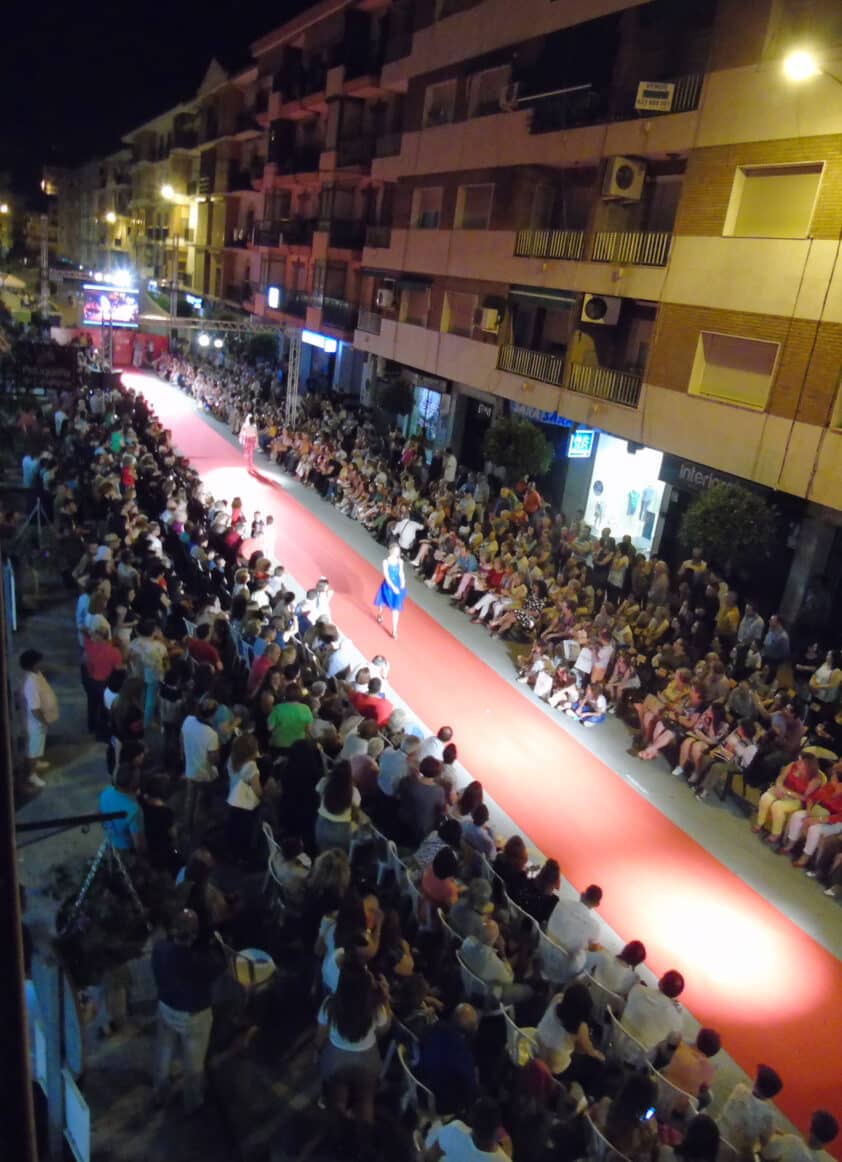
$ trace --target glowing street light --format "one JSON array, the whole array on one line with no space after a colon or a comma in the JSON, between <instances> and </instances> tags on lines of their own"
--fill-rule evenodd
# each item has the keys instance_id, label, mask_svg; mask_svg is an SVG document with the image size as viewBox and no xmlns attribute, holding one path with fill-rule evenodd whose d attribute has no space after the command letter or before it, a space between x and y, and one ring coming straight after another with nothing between
<instances>
[{"instance_id":1,"label":"glowing street light","mask_svg":"<svg viewBox=\"0 0 842 1162\"><path fill-rule=\"evenodd\" d=\"M106 213L105 218L106 222L110 224L115 224L117 220L117 214L112 210Z\"/></svg>"},{"instance_id":2,"label":"glowing street light","mask_svg":"<svg viewBox=\"0 0 842 1162\"><path fill-rule=\"evenodd\" d=\"M112 281L115 286L126 288L130 286L132 280L131 273L128 269L119 269L112 272Z\"/></svg>"},{"instance_id":3,"label":"glowing street light","mask_svg":"<svg viewBox=\"0 0 842 1162\"><path fill-rule=\"evenodd\" d=\"M167 182L160 189L161 196L166 200L173 200L175 196L175 192L173 186Z\"/></svg>"},{"instance_id":4,"label":"glowing street light","mask_svg":"<svg viewBox=\"0 0 842 1162\"><path fill-rule=\"evenodd\" d=\"M9 207L8 203L4 202L0 204L0 214L5 215L9 214Z\"/></svg>"},{"instance_id":5,"label":"glowing street light","mask_svg":"<svg viewBox=\"0 0 842 1162\"><path fill-rule=\"evenodd\" d=\"M214 348L218 350L223 348L224 344L222 338L216 338L213 342Z\"/></svg>"},{"instance_id":6,"label":"glowing street light","mask_svg":"<svg viewBox=\"0 0 842 1162\"><path fill-rule=\"evenodd\" d=\"M205 348L210 345L210 339L208 335L202 332L198 337L198 343L201 347Z\"/></svg>"},{"instance_id":7,"label":"glowing street light","mask_svg":"<svg viewBox=\"0 0 842 1162\"><path fill-rule=\"evenodd\" d=\"M799 49L791 51L784 60L783 65L784 74L790 81L799 82L809 79L819 74L821 70L813 53L805 49Z\"/></svg>"}]
</instances>

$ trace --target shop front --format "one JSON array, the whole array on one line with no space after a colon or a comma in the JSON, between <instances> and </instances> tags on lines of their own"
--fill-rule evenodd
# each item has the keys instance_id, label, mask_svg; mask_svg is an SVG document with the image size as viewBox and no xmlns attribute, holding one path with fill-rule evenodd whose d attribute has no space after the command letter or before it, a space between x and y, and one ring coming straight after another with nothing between
<instances>
[{"instance_id":1,"label":"shop front","mask_svg":"<svg viewBox=\"0 0 842 1162\"><path fill-rule=\"evenodd\" d=\"M660 476L663 452L594 429L575 428L570 430L566 447L567 470L561 508L569 520L575 520L581 513L596 535L604 528L610 528L612 537L617 541L628 535L638 551L649 554L657 551L660 543L665 503L669 501L669 490Z\"/></svg>"}]
</instances>

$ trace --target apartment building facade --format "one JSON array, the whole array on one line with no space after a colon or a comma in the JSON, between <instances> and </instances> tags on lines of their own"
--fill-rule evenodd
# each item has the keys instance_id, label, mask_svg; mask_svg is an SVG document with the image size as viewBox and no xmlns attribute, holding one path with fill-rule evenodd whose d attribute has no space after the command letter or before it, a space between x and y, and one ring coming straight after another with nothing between
<instances>
[{"instance_id":1,"label":"apartment building facade","mask_svg":"<svg viewBox=\"0 0 842 1162\"><path fill-rule=\"evenodd\" d=\"M842 227L842 88L827 73L842 72L842 10L835 0L443 0L324 0L252 45L253 64L235 77L212 65L195 99L125 136L133 152L130 202L137 269L142 276L168 277L177 247L178 282L307 334L303 378L365 393L384 378L401 377L414 386L413 428L455 446L466 464L481 466L483 432L505 408L541 422L557 444L564 507L655 548L666 511L718 478L737 478L773 493L788 513L810 512L824 528L839 520L842 422L842 276L838 261ZM819 54L824 71L793 88L780 68L787 51L805 44Z\"/></svg>"}]
</instances>

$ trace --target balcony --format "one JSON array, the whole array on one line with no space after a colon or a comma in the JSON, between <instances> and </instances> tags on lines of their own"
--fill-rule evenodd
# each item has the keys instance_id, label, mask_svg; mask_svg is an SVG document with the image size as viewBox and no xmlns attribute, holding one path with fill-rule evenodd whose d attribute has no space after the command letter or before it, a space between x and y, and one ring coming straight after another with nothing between
<instances>
[{"instance_id":1,"label":"balcony","mask_svg":"<svg viewBox=\"0 0 842 1162\"><path fill-rule=\"evenodd\" d=\"M298 318L305 318L310 300L309 296L303 292L292 292L286 299L282 307L283 313Z\"/></svg>"},{"instance_id":2,"label":"balcony","mask_svg":"<svg viewBox=\"0 0 842 1162\"><path fill-rule=\"evenodd\" d=\"M515 257L549 258L565 260L581 260L584 248L584 230L555 230L551 229L539 230L526 229L517 232L514 251Z\"/></svg>"},{"instance_id":3,"label":"balcony","mask_svg":"<svg viewBox=\"0 0 842 1162\"><path fill-rule=\"evenodd\" d=\"M558 355L505 344L499 351L497 365L498 369L560 387L564 384L564 355Z\"/></svg>"},{"instance_id":4,"label":"balcony","mask_svg":"<svg viewBox=\"0 0 842 1162\"><path fill-rule=\"evenodd\" d=\"M227 190L231 192L247 190L251 191L252 185L252 173L250 169L246 168L241 168L235 161L229 164L227 183Z\"/></svg>"},{"instance_id":5,"label":"balcony","mask_svg":"<svg viewBox=\"0 0 842 1162\"><path fill-rule=\"evenodd\" d=\"M366 240L366 228L363 222L352 220L324 220L319 223L319 229L328 232L329 237L328 242L329 247L338 249L361 250Z\"/></svg>"},{"instance_id":6,"label":"balcony","mask_svg":"<svg viewBox=\"0 0 842 1162\"><path fill-rule=\"evenodd\" d=\"M230 248L245 249L248 244L250 233L246 228L236 228L226 234L224 242L224 248Z\"/></svg>"},{"instance_id":7,"label":"balcony","mask_svg":"<svg viewBox=\"0 0 842 1162\"><path fill-rule=\"evenodd\" d=\"M608 89L596 90L589 85L579 87L571 91L531 103L530 95L525 91L519 100L519 108L531 108L530 134L538 134L644 117L648 120L653 117L690 112L698 108L703 82L703 74L690 74L667 81L675 86L669 109L640 111L635 108L637 88L621 93Z\"/></svg>"},{"instance_id":8,"label":"balcony","mask_svg":"<svg viewBox=\"0 0 842 1162\"><path fill-rule=\"evenodd\" d=\"M259 247L278 248L282 246L292 246L299 245L308 246L312 244L314 224L312 220L294 218L282 220L262 220L255 225L252 237L252 244Z\"/></svg>"},{"instance_id":9,"label":"balcony","mask_svg":"<svg viewBox=\"0 0 842 1162\"><path fill-rule=\"evenodd\" d=\"M310 305L321 308L322 324L346 331L351 331L355 329L358 313L358 309L356 305L342 299L327 297L316 294L310 299Z\"/></svg>"},{"instance_id":10,"label":"balcony","mask_svg":"<svg viewBox=\"0 0 842 1162\"><path fill-rule=\"evenodd\" d=\"M374 335L380 335L381 331L382 316L378 313L370 310L360 309L358 315L356 326L358 330Z\"/></svg>"},{"instance_id":11,"label":"balcony","mask_svg":"<svg viewBox=\"0 0 842 1162\"><path fill-rule=\"evenodd\" d=\"M671 232L649 231L630 232L598 232L594 236L591 258L593 262L606 262L621 265L665 266L668 261L672 238Z\"/></svg>"},{"instance_id":12,"label":"balcony","mask_svg":"<svg viewBox=\"0 0 842 1162\"><path fill-rule=\"evenodd\" d=\"M391 241L392 229L390 225L368 225L365 230L365 246L373 248L388 249L391 245Z\"/></svg>"},{"instance_id":13,"label":"balcony","mask_svg":"<svg viewBox=\"0 0 842 1162\"><path fill-rule=\"evenodd\" d=\"M224 297L227 301L235 303L239 305L243 305L251 301L254 297L252 288L249 282L239 283L226 285Z\"/></svg>"},{"instance_id":14,"label":"balcony","mask_svg":"<svg viewBox=\"0 0 842 1162\"><path fill-rule=\"evenodd\" d=\"M255 136L261 132L261 128L256 120L257 108L240 111L236 116L234 124L234 135L240 137Z\"/></svg>"},{"instance_id":15,"label":"balcony","mask_svg":"<svg viewBox=\"0 0 842 1162\"><path fill-rule=\"evenodd\" d=\"M314 146L302 147L284 155L275 162L279 174L289 175L318 172L322 148L319 144Z\"/></svg>"},{"instance_id":16,"label":"balcony","mask_svg":"<svg viewBox=\"0 0 842 1162\"><path fill-rule=\"evenodd\" d=\"M568 390L597 399L631 408L637 408L641 390L642 376L636 373L597 366L573 363L570 367L567 382L563 384Z\"/></svg>"},{"instance_id":17,"label":"balcony","mask_svg":"<svg viewBox=\"0 0 842 1162\"><path fill-rule=\"evenodd\" d=\"M374 144L374 157L379 158L397 156L401 153L402 139L402 133L399 131L383 134L376 138Z\"/></svg>"},{"instance_id":18,"label":"balcony","mask_svg":"<svg viewBox=\"0 0 842 1162\"><path fill-rule=\"evenodd\" d=\"M353 166L368 166L374 155L374 142L367 138L359 138L351 140L339 141L337 149L337 167L342 168Z\"/></svg>"},{"instance_id":19,"label":"balcony","mask_svg":"<svg viewBox=\"0 0 842 1162\"><path fill-rule=\"evenodd\" d=\"M171 146L172 150L193 150L198 144L198 134L192 130L176 130L173 135Z\"/></svg>"}]
</instances>

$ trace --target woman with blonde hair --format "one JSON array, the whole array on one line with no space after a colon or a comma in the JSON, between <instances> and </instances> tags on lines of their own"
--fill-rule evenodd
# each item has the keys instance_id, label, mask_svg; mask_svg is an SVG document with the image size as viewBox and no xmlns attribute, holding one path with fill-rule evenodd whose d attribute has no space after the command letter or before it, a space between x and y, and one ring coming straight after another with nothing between
<instances>
[{"instance_id":1,"label":"woman with blonde hair","mask_svg":"<svg viewBox=\"0 0 842 1162\"><path fill-rule=\"evenodd\" d=\"M243 733L234 740L227 764L229 791L227 798L228 812L226 823L226 835L232 854L238 858L246 858L253 848L255 813L261 802L262 788L257 760L259 753L258 739L251 733Z\"/></svg>"}]
</instances>

